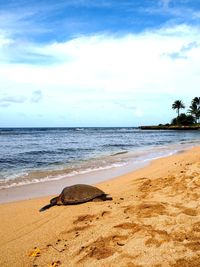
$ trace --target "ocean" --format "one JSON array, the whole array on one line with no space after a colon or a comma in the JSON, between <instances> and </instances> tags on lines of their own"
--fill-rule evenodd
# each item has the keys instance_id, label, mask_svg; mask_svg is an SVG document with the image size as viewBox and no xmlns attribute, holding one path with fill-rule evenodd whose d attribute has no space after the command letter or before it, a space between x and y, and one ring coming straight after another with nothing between
<instances>
[{"instance_id":1,"label":"ocean","mask_svg":"<svg viewBox=\"0 0 200 267\"><path fill-rule=\"evenodd\" d=\"M27 184L72 177L78 174L85 174L110 169L141 163L165 156L174 154L196 145L200 145L200 131L191 131L159 130L161 131L152 130L144 131L137 128L132 128L127 128L0 128L0 189Z\"/></svg>"}]
</instances>

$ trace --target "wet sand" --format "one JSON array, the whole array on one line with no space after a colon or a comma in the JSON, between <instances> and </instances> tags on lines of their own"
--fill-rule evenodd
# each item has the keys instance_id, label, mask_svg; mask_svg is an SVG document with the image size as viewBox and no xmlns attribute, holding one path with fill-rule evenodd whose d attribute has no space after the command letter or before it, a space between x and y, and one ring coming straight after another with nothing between
<instances>
[{"instance_id":1,"label":"wet sand","mask_svg":"<svg viewBox=\"0 0 200 267\"><path fill-rule=\"evenodd\" d=\"M141 168L149 164L150 161L143 162L137 163L128 164L130 165L115 168L111 168L106 170L99 170L84 174L80 174L69 177L65 177L61 179L55 180L49 180L41 182L32 183L21 185L0 189L0 203L12 202L22 200L32 199L34 198L43 197L56 194L60 194L60 193L64 187L69 186L75 184L79 184L83 183L88 184L96 184L130 172L137 169Z\"/></svg>"},{"instance_id":2,"label":"wet sand","mask_svg":"<svg viewBox=\"0 0 200 267\"><path fill-rule=\"evenodd\" d=\"M186 266L195 267L200 266L200 146L183 153L154 161L147 167L111 180L102 183L97 186L113 196L113 200L105 202L90 202L74 206L56 206L42 213L38 211L41 207L49 202L50 197L46 197L4 204L0 205L1 224L0 237L0 266L67 266L71 267L78 266L96 266L100 267L104 266L137 267L146 266L163 267L182 267Z\"/></svg>"}]
</instances>

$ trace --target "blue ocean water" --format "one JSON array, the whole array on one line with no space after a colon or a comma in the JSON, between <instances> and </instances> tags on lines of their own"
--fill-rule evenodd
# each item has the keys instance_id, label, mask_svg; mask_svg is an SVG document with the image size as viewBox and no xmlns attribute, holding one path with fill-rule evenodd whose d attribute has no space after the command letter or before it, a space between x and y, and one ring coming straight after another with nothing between
<instances>
[{"instance_id":1,"label":"blue ocean water","mask_svg":"<svg viewBox=\"0 0 200 267\"><path fill-rule=\"evenodd\" d=\"M86 173L99 170L119 167L134 162L140 162L172 154L196 145L200 145L200 131L172 131L168 130L156 131L151 130L145 131L135 128L0 128L0 188L3 188L28 183L32 183L46 180L57 179L82 173Z\"/></svg>"}]
</instances>

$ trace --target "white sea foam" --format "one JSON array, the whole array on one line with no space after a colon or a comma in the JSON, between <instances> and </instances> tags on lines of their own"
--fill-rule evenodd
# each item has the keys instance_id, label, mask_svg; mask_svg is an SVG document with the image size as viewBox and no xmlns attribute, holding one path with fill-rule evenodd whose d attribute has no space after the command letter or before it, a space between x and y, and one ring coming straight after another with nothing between
<instances>
[{"instance_id":1,"label":"white sea foam","mask_svg":"<svg viewBox=\"0 0 200 267\"><path fill-rule=\"evenodd\" d=\"M3 183L0 186L0 189L2 189L19 186L30 184L33 184L43 182L59 180L64 178L71 177L83 174L92 173L105 170L109 170L109 169L122 167L127 165L129 163L122 162L124 163L114 163L110 165L102 167L91 168L83 169L85 170L75 171L75 170L69 173L55 176L48 176L38 179L37 178L33 179L23 179L23 181L18 181L17 183L17 178L22 178L19 174L15 180L14 182L13 179L12 179L2 180L1 179L0 184ZM12 183L8 183L12 180Z\"/></svg>"}]
</instances>

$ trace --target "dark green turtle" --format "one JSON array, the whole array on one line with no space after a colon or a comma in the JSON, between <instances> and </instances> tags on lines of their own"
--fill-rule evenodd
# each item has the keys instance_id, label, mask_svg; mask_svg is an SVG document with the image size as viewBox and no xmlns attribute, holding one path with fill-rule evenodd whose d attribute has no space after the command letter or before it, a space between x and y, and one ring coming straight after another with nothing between
<instances>
[{"instance_id":1,"label":"dark green turtle","mask_svg":"<svg viewBox=\"0 0 200 267\"><path fill-rule=\"evenodd\" d=\"M112 197L101 190L95 187L90 185L81 184L78 184L67 187L65 187L62 191L60 195L50 200L50 204L47 205L41 208L40 211L43 211L55 205L70 205L82 203L95 200L105 201L108 200L112 200Z\"/></svg>"}]
</instances>

